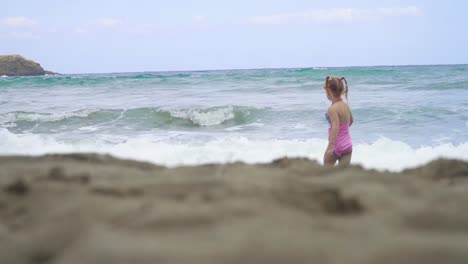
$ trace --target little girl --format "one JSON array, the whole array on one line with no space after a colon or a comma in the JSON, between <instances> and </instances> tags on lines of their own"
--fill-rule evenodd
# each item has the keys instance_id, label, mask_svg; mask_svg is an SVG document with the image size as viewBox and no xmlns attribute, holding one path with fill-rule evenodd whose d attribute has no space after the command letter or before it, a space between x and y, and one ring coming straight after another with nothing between
<instances>
[{"instance_id":1,"label":"little girl","mask_svg":"<svg viewBox=\"0 0 468 264\"><path fill-rule=\"evenodd\" d=\"M329 133L329 142L324 155L324 166L334 166L337 160L340 166L350 164L352 152L352 144L349 129L353 122L353 117L349 105L341 98L344 93L347 101L348 87L346 79L343 77L327 77L325 81L324 87L327 97L332 103L326 114L326 118L330 124Z\"/></svg>"}]
</instances>

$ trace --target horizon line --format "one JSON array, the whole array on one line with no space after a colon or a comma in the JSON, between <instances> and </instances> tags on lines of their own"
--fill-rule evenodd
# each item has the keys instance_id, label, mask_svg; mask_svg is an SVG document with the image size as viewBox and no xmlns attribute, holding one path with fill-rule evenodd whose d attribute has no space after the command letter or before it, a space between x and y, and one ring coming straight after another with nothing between
<instances>
[{"instance_id":1,"label":"horizon line","mask_svg":"<svg viewBox=\"0 0 468 264\"><path fill-rule=\"evenodd\" d=\"M164 73L187 72L204 72L227 71L237 71L260 70L275 70L298 69L318 69L316 70L324 69L349 68L372 67L404 67L427 66L463 66L468 65L468 63L459 63L447 64L441 63L439 64L402 64L400 65L396 64L392 65L388 64L374 65L362 65L340 66L317 66L295 67L278 67L256 68L235 68L213 69L209 69L193 70L195 69L187 70L159 70L137 71L132 71L110 72L94 72L72 73L56 73L59 75L75 75L98 74L107 74L138 73Z\"/></svg>"}]
</instances>

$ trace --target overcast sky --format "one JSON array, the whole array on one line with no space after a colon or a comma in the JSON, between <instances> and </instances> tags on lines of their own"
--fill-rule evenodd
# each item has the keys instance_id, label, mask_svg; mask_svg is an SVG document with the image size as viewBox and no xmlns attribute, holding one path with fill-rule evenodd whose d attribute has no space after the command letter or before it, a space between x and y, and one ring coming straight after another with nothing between
<instances>
[{"instance_id":1,"label":"overcast sky","mask_svg":"<svg viewBox=\"0 0 468 264\"><path fill-rule=\"evenodd\" d=\"M29 1L16 0L2 2L0 10L0 54L20 54L39 62L47 69L64 73L118 72L143 71L261 68L378 65L436 64L468 64L468 1L447 0L443 1L421 0L409 1L369 0L347 1L329 0L325 1L303 0L199 0L195 1L187 0L134 0L130 1L116 0L96 0L66 1L53 0Z\"/></svg>"}]
</instances>

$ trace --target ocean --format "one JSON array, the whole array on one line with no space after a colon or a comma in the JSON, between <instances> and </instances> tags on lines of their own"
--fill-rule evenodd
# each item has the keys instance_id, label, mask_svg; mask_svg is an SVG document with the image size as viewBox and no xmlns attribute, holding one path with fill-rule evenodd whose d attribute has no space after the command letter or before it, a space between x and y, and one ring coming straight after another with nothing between
<instances>
[{"instance_id":1,"label":"ocean","mask_svg":"<svg viewBox=\"0 0 468 264\"><path fill-rule=\"evenodd\" d=\"M345 76L349 84L349 102L354 118L351 133L354 145L352 163L379 170L399 171L420 165L440 157L468 160L468 65L442 65L438 66L397 66L234 70L206 71L81 74L31 77L0 77L0 155L39 155L49 153L95 152L170 166L233 162L262 163L282 157L306 157L321 162L327 143L327 122L323 116L331 102L327 100L323 87L325 76Z\"/></svg>"}]
</instances>

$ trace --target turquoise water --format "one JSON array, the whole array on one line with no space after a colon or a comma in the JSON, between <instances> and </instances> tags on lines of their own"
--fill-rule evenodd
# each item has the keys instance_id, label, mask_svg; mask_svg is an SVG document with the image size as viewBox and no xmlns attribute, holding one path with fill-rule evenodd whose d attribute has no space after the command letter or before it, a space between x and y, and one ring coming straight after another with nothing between
<instances>
[{"instance_id":1,"label":"turquoise water","mask_svg":"<svg viewBox=\"0 0 468 264\"><path fill-rule=\"evenodd\" d=\"M304 156L320 160L327 140L327 124L323 116L330 103L324 94L323 83L326 75L345 76L349 84L349 101L355 121L351 131L355 149L353 161L368 167L396 170L416 165L441 156L468 159L468 65L445 66L407 66L328 68L279 69L179 72L157 72L69 75L30 77L4 77L0 79L0 154L39 154L53 152L92 151L109 153L119 156L150 161L167 165L194 164L231 161L264 162L282 156Z\"/></svg>"}]
</instances>

